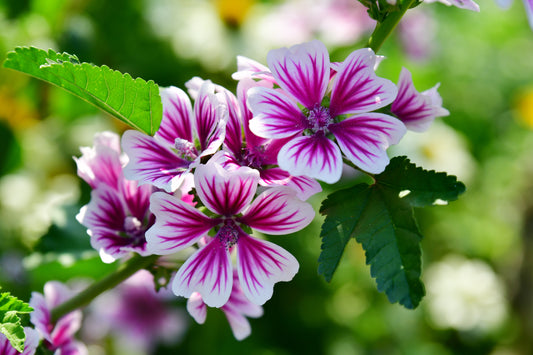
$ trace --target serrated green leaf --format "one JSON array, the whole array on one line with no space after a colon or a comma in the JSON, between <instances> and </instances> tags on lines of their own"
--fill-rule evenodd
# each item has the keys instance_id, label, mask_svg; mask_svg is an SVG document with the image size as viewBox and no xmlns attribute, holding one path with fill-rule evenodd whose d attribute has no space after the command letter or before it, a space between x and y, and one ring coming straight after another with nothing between
<instances>
[{"instance_id":1,"label":"serrated green leaf","mask_svg":"<svg viewBox=\"0 0 533 355\"><path fill-rule=\"evenodd\" d=\"M20 71L60 87L103 110L129 125L152 136L159 127L162 117L162 105L158 86L152 81L146 81L140 78L134 79L128 74L123 74L106 66L97 66L87 63L81 63L76 56L65 53L57 53L52 50L45 51L34 47L19 47L7 54L4 67Z\"/></svg>"},{"instance_id":2,"label":"serrated green leaf","mask_svg":"<svg viewBox=\"0 0 533 355\"><path fill-rule=\"evenodd\" d=\"M437 204L444 204L458 199L459 195L465 192L465 185L454 176L441 172L429 171L417 166L409 161L406 156L392 158L385 171L375 177L378 184L386 186L395 191L413 207L422 207Z\"/></svg>"},{"instance_id":3,"label":"serrated green leaf","mask_svg":"<svg viewBox=\"0 0 533 355\"><path fill-rule=\"evenodd\" d=\"M340 190L330 195L323 203L320 212L327 215L321 231L322 243L322 251L319 258L319 272L329 281L337 267L345 247L350 237L354 237L364 247L366 258L366 263L370 265L371 276L376 278L378 290L385 293L391 303L398 302L408 308L416 308L424 294L424 287L420 280L421 266L421 260L420 241L422 237L418 231L411 206L405 201L399 198L396 192L380 185L359 184L351 188Z\"/></svg>"},{"instance_id":4,"label":"serrated green leaf","mask_svg":"<svg viewBox=\"0 0 533 355\"><path fill-rule=\"evenodd\" d=\"M392 159L389 165L384 172L374 177L375 181L373 185L361 184L332 193L323 203L320 212L326 216L321 232L322 250L319 259L319 274L323 274L326 280L330 281L339 263L347 243L352 236L363 246L366 256L366 263L370 265L371 274L376 280L379 291L385 292L390 302L398 302L408 308L416 308L425 292L420 278L421 272L421 252L420 243L422 236L419 232L412 207L426 206L456 200L465 190L464 185L453 176L422 169L413 164L405 157L397 157Z\"/></svg>"},{"instance_id":5,"label":"serrated green leaf","mask_svg":"<svg viewBox=\"0 0 533 355\"><path fill-rule=\"evenodd\" d=\"M19 315L21 313L28 313L34 310L27 304L6 292L0 294L0 332L5 335L15 349L21 353L24 349L25 335Z\"/></svg>"},{"instance_id":6,"label":"serrated green leaf","mask_svg":"<svg viewBox=\"0 0 533 355\"><path fill-rule=\"evenodd\" d=\"M319 264L318 269L319 274L323 275L328 282L331 280L335 271L338 266L346 245L351 237L356 225L360 218L363 209L367 202L370 191L367 184L359 184L352 188L338 191L328 196L328 198L322 202L320 213L327 216L322 226L321 231L322 243L321 247L322 251L318 260Z\"/></svg>"},{"instance_id":7,"label":"serrated green leaf","mask_svg":"<svg viewBox=\"0 0 533 355\"><path fill-rule=\"evenodd\" d=\"M376 278L377 287L380 292L385 292L391 303L398 302L407 308L416 308L425 293L423 284L420 279L421 271L421 253L420 242L422 238L416 223L412 207L405 201L399 198L395 191L386 188L379 185L369 186L370 192L368 202L364 207L362 215L353 232L354 236L358 242L362 244L366 257L366 263L370 265L371 276Z\"/></svg>"}]
</instances>

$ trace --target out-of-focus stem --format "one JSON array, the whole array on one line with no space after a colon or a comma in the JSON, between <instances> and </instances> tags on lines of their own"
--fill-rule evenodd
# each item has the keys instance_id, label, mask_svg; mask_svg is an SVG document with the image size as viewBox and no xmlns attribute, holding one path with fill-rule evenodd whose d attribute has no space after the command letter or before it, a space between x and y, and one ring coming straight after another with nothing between
<instances>
[{"instance_id":1,"label":"out-of-focus stem","mask_svg":"<svg viewBox=\"0 0 533 355\"><path fill-rule=\"evenodd\" d=\"M75 296L51 310L51 318L52 322L56 322L60 318L68 313L85 306L91 302L95 298L102 293L116 286L127 279L138 271L152 265L160 256L155 255L144 257L137 255L118 267L117 270L92 284L84 290Z\"/></svg>"},{"instance_id":2,"label":"out-of-focus stem","mask_svg":"<svg viewBox=\"0 0 533 355\"><path fill-rule=\"evenodd\" d=\"M381 47L384 42L392 32L395 28L405 13L417 0L408 0L401 3L400 10L393 12L389 13L383 22L377 24L368 42L367 47L371 48L376 54Z\"/></svg>"}]
</instances>

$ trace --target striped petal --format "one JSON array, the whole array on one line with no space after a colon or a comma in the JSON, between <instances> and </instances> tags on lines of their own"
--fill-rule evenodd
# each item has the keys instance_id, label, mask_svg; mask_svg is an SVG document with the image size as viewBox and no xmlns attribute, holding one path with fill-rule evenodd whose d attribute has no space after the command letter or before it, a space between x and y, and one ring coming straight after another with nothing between
<instances>
[{"instance_id":1,"label":"striped petal","mask_svg":"<svg viewBox=\"0 0 533 355\"><path fill-rule=\"evenodd\" d=\"M254 116L249 122L249 127L252 133L260 137L267 138L285 138L302 132L306 127L306 119L297 105L286 96L272 89L261 87L255 87L248 90L248 99L247 103Z\"/></svg>"},{"instance_id":2,"label":"striped petal","mask_svg":"<svg viewBox=\"0 0 533 355\"><path fill-rule=\"evenodd\" d=\"M204 324L206 319L207 313L207 307L204 302L200 293L194 291L189 298L186 307L188 312L193 318L196 322L200 324Z\"/></svg>"},{"instance_id":3,"label":"striped petal","mask_svg":"<svg viewBox=\"0 0 533 355\"><path fill-rule=\"evenodd\" d=\"M385 150L392 144L397 144L406 132L406 128L400 120L388 115L377 113L369 113L352 117L338 123L329 126L330 131L333 133L344 155L358 167L367 172L375 174L382 172L389 163L389 159Z\"/></svg>"},{"instance_id":4,"label":"striped petal","mask_svg":"<svg viewBox=\"0 0 533 355\"><path fill-rule=\"evenodd\" d=\"M195 120L194 125L200 145L200 151L206 151L209 147L212 151L208 154L213 154L223 142L224 138L221 128L225 128L225 124L228 118L223 116L227 113L226 112L219 102L214 93L215 87L210 81L205 81L200 88L197 98L194 105L194 114ZM215 147L212 147L212 142L215 141L219 144Z\"/></svg>"},{"instance_id":5,"label":"striped petal","mask_svg":"<svg viewBox=\"0 0 533 355\"><path fill-rule=\"evenodd\" d=\"M237 169L227 170L217 163L210 161L205 165L200 165L196 170L194 175L196 191L201 200L208 209L218 214L226 216L231 216L240 213L244 208L250 204L255 194L259 177L259 172L253 169L246 167L241 167Z\"/></svg>"},{"instance_id":6,"label":"striped petal","mask_svg":"<svg viewBox=\"0 0 533 355\"><path fill-rule=\"evenodd\" d=\"M126 215L126 206L116 190L106 185L102 185L91 191L91 200L80 212L76 217L79 222L90 230L103 229L117 231L123 230L124 222Z\"/></svg>"},{"instance_id":7,"label":"striped petal","mask_svg":"<svg viewBox=\"0 0 533 355\"><path fill-rule=\"evenodd\" d=\"M207 235L207 233L216 223L216 221L208 217L190 205L182 201L176 197L162 192L156 192L151 196L150 201L151 211L156 217L156 223L146 232L147 248L151 253L159 255L165 255L173 253L186 248L194 244L201 238Z\"/></svg>"},{"instance_id":8,"label":"striped petal","mask_svg":"<svg viewBox=\"0 0 533 355\"><path fill-rule=\"evenodd\" d=\"M304 176L292 176L286 171L279 168L272 168L268 169L260 170L261 177L259 184L262 186L283 185L295 190L298 198L304 201L313 195L322 191L320 184L314 179Z\"/></svg>"},{"instance_id":9,"label":"striped petal","mask_svg":"<svg viewBox=\"0 0 533 355\"><path fill-rule=\"evenodd\" d=\"M311 108L320 103L326 92L329 80L330 65L329 54L324 44L317 40L293 46L289 48L283 48L272 50L268 53L267 58L268 65L279 86L284 90L289 93L299 102L307 108Z\"/></svg>"},{"instance_id":10,"label":"striped petal","mask_svg":"<svg viewBox=\"0 0 533 355\"><path fill-rule=\"evenodd\" d=\"M191 101L184 91L176 87L171 86L160 90L163 107L163 117L159 128L155 135L157 138L164 140L167 144L172 145L174 144L176 138L180 138L190 142L193 142L192 129L193 124L192 119L192 112Z\"/></svg>"},{"instance_id":11,"label":"striped petal","mask_svg":"<svg viewBox=\"0 0 533 355\"><path fill-rule=\"evenodd\" d=\"M271 188L260 194L244 212L242 217L237 220L261 232L277 235L285 234L289 234L300 230L307 226L313 219L315 215L314 211L311 205L298 199L295 191L287 187L279 187Z\"/></svg>"},{"instance_id":12,"label":"striped petal","mask_svg":"<svg viewBox=\"0 0 533 355\"><path fill-rule=\"evenodd\" d=\"M169 148L161 143L155 138L134 130L128 130L123 134L122 143L123 150L128 156L130 160L128 164L124 167L124 174L127 179L139 181L140 185L148 183L165 190L170 193L178 188L185 176L189 171L190 161L181 158Z\"/></svg>"},{"instance_id":13,"label":"striped petal","mask_svg":"<svg viewBox=\"0 0 533 355\"><path fill-rule=\"evenodd\" d=\"M282 248L270 242L257 239L242 233L239 237L237 245L237 269L241 287L245 295L251 302L259 305L263 304L272 297L274 284L280 281L290 281L298 271L299 267L297 260L292 255Z\"/></svg>"},{"instance_id":14,"label":"striped petal","mask_svg":"<svg viewBox=\"0 0 533 355\"><path fill-rule=\"evenodd\" d=\"M189 297L195 292L199 293L206 304L211 307L221 307L228 301L232 288L233 281L232 272L232 267L229 252L217 238L213 238L207 245L196 252L181 266L173 281L172 288L173 292L178 296Z\"/></svg>"},{"instance_id":15,"label":"striped petal","mask_svg":"<svg viewBox=\"0 0 533 355\"><path fill-rule=\"evenodd\" d=\"M383 78L377 77L374 71L374 67L376 62L376 57L373 51L368 48L353 51L342 64L334 78L331 96L330 109L331 115L334 116L345 114L351 114L372 111L385 106L392 102L396 96L397 92L396 86L389 80Z\"/></svg>"},{"instance_id":16,"label":"striped petal","mask_svg":"<svg viewBox=\"0 0 533 355\"><path fill-rule=\"evenodd\" d=\"M297 176L303 175L318 179L327 183L334 183L340 179L342 172L342 158L340 150L333 142L323 135L314 135L312 136L303 136L295 138L285 145L280 151L278 155L278 163L281 168L287 171L292 175Z\"/></svg>"},{"instance_id":17,"label":"striped petal","mask_svg":"<svg viewBox=\"0 0 533 355\"><path fill-rule=\"evenodd\" d=\"M117 134L109 132L105 132L94 135L94 147L84 147L80 148L82 155L80 158L74 158L77 166L77 175L83 179L93 188L102 183L106 184L111 187L118 188L119 182L122 178L122 157L120 153L120 139Z\"/></svg>"}]
</instances>

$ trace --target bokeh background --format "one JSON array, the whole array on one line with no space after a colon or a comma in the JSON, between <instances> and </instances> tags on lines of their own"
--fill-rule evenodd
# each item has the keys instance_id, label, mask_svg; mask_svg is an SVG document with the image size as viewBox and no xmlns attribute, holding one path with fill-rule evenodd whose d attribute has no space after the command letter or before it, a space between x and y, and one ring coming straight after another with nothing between
<instances>
[{"instance_id":1,"label":"bokeh background","mask_svg":"<svg viewBox=\"0 0 533 355\"><path fill-rule=\"evenodd\" d=\"M416 310L406 310L377 292L359 244L350 241L338 270L330 284L317 274L317 260L320 250L320 218L299 234L275 240L299 259L302 268L291 283L277 283L273 297L264 307L265 315L251 320L253 335L240 342L235 340L221 310L210 309L206 324L198 325L184 310L185 300L174 297L164 298L175 321L168 334L148 351L131 345L135 342L116 329L98 332L99 319L120 305L120 299L100 299L87 309L84 328L78 335L88 346L91 354L331 354L481 354L506 355L533 354L533 31L529 28L522 2L516 1L504 10L491 0L480 0L480 14L439 4L423 4L409 12L378 54L386 56L377 73L396 82L403 65L412 72L416 87L422 92L439 82L444 105L452 114L438 119L427 133L409 135L389 152L393 155L405 154L423 167L457 175L467 186L467 192L451 204L416 211L423 237L423 277L428 294ZM0 0L0 61L16 46L32 46L75 54L83 61L102 65L167 86L180 86L196 75L233 89L236 85L230 74L236 70L236 55L245 55L265 64L267 50L318 38L328 45L333 60L343 60L349 52L365 45L374 24L355 0L211 0ZM22 74L0 68L0 286L27 302L33 290L41 292L46 280L61 280L77 288L114 270L116 264L103 264L89 245L89 238L74 217L90 198L90 188L76 176L73 156L80 156L79 147L92 145L93 134L105 130L122 133L127 127L70 94ZM316 210L331 187L324 186L325 192L312 200Z\"/></svg>"}]
</instances>

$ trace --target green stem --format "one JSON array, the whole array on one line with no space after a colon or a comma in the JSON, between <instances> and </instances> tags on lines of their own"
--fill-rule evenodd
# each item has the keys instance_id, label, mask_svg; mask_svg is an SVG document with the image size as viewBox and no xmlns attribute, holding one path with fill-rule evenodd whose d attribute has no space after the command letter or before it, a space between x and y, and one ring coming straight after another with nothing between
<instances>
[{"instance_id":1,"label":"green stem","mask_svg":"<svg viewBox=\"0 0 533 355\"><path fill-rule=\"evenodd\" d=\"M109 289L113 288L134 274L134 273L151 265L158 259L159 255L154 255L146 257L136 255L118 267L117 270L91 285L75 296L51 310L51 321L55 322L63 316L77 309L85 306L91 302L96 297Z\"/></svg>"},{"instance_id":2,"label":"green stem","mask_svg":"<svg viewBox=\"0 0 533 355\"><path fill-rule=\"evenodd\" d=\"M390 12L384 20L383 22L377 24L368 42L367 47L371 48L375 53L377 53L386 39L388 38L406 12L417 0L408 0L406 1L402 1L400 7L398 11Z\"/></svg>"}]
</instances>

